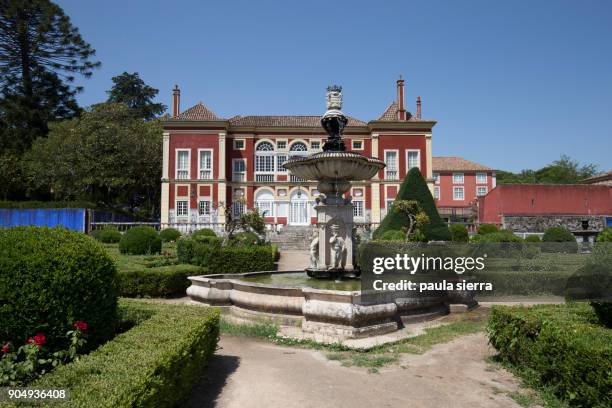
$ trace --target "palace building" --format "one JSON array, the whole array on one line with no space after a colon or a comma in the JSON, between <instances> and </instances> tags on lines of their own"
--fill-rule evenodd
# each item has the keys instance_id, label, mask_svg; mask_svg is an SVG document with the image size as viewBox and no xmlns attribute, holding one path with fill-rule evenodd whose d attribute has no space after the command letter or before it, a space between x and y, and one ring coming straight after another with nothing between
<instances>
[{"instance_id":1,"label":"palace building","mask_svg":"<svg viewBox=\"0 0 612 408\"><path fill-rule=\"evenodd\" d=\"M249 208L257 207L264 215L266 222L273 224L294 225L309 225L315 221L314 199L319 195L315 182L299 179L283 168L281 164L291 156L306 155L320 151L327 136L320 124L320 116L237 116L222 119L201 102L181 113L180 106L180 90L174 86L172 116L163 122L163 166L161 202L161 227L182 225L224 224L226 209L237 215ZM432 130L437 122L421 118L421 100L417 97L414 115L407 111L404 100L404 82L401 78L396 85L397 98L377 118L366 122L351 116L343 136L348 150L385 160L386 167L371 180L353 183L349 194L353 197L355 222L378 224L395 198L403 178L410 168L417 166L442 204L456 213L457 208L469 208L476 196L495 186L493 170L459 158L432 158Z\"/></svg>"}]
</instances>

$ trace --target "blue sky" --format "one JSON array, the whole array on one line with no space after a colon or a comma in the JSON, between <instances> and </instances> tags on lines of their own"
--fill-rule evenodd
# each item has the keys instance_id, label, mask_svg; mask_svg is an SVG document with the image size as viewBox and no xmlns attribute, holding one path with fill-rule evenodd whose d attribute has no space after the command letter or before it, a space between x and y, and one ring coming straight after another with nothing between
<instances>
[{"instance_id":1,"label":"blue sky","mask_svg":"<svg viewBox=\"0 0 612 408\"><path fill-rule=\"evenodd\" d=\"M201 100L220 116L255 114L321 114L324 110L324 88L333 82L344 86L344 113L366 120L377 118L395 97L395 81L401 73L406 81L406 101L412 112L417 94L423 99L423 117L438 120L433 135L434 155L457 155L500 169L516 171L525 168L538 168L566 154L582 162L596 163L604 171L612 167L612 2L607 0L457 1L173 1L107 0L103 1L59 0L60 4L96 51L102 66L91 79L79 81L85 88L78 101L84 106L104 100L114 74L137 71L148 84L160 89L159 100L169 106L173 84L181 86L183 110Z\"/></svg>"}]
</instances>

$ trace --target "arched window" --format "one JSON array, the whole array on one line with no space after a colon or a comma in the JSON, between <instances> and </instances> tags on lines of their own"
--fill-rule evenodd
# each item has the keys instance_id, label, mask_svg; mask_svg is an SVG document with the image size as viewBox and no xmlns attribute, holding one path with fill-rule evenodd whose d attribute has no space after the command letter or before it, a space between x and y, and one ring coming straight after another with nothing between
<instances>
[{"instance_id":1,"label":"arched window","mask_svg":"<svg viewBox=\"0 0 612 408\"><path fill-rule=\"evenodd\" d=\"M274 147L271 142L264 141L259 143L256 147L255 158L255 173L274 173Z\"/></svg>"},{"instance_id":2,"label":"arched window","mask_svg":"<svg viewBox=\"0 0 612 408\"><path fill-rule=\"evenodd\" d=\"M307 147L305 143L301 142L296 142L291 145L290 149L291 155L302 155L306 153L307 151Z\"/></svg>"},{"instance_id":3,"label":"arched window","mask_svg":"<svg viewBox=\"0 0 612 408\"><path fill-rule=\"evenodd\" d=\"M260 190L256 193L255 198L255 205L258 209L261 216L270 217L274 216L274 197L272 192L266 189L264 190Z\"/></svg>"}]
</instances>

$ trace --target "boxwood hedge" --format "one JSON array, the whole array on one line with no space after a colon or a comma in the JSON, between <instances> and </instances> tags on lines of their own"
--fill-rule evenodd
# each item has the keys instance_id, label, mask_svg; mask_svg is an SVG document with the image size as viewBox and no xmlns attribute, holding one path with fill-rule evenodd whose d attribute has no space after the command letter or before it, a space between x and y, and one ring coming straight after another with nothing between
<instances>
[{"instance_id":1,"label":"boxwood hedge","mask_svg":"<svg viewBox=\"0 0 612 408\"><path fill-rule=\"evenodd\" d=\"M18 227L10 229L0 229L0 341L12 341L19 345L36 332L44 332L51 348L63 345L66 331L71 329L74 321L83 319L91 327L88 346L104 341L111 335L116 318L117 294L115 286L116 272L114 263L101 244L86 235L65 229L41 227Z\"/></svg>"},{"instance_id":2,"label":"boxwood hedge","mask_svg":"<svg viewBox=\"0 0 612 408\"><path fill-rule=\"evenodd\" d=\"M188 395L216 348L219 334L219 314L217 309L194 306L158 305L135 301L121 300L120 313L133 327L77 361L57 368L29 386L44 389L69 389L70 399L60 402L54 402L53 406L60 408L103 408L174 407Z\"/></svg>"},{"instance_id":3,"label":"boxwood hedge","mask_svg":"<svg viewBox=\"0 0 612 408\"><path fill-rule=\"evenodd\" d=\"M184 296L187 287L191 284L187 277L204 273L203 269L200 266L180 264L148 268L141 268L124 270L120 270L117 275L117 287L121 296L130 297L166 297Z\"/></svg>"},{"instance_id":4,"label":"boxwood hedge","mask_svg":"<svg viewBox=\"0 0 612 408\"><path fill-rule=\"evenodd\" d=\"M493 308L487 328L490 342L498 351L502 359L533 372L542 384L550 386L557 394L572 406L591 407L608 407L612 405L612 330L592 322L596 321L592 308L586 303L559 305L540 305L528 308L517 306L513 307L497 306Z\"/></svg>"},{"instance_id":5,"label":"boxwood hedge","mask_svg":"<svg viewBox=\"0 0 612 408\"><path fill-rule=\"evenodd\" d=\"M120 252L133 255L152 254L160 253L162 245L162 241L157 231L151 227L145 226L138 226L128 230L128 231L124 233L119 243L119 248Z\"/></svg>"},{"instance_id":6,"label":"boxwood hedge","mask_svg":"<svg viewBox=\"0 0 612 408\"><path fill-rule=\"evenodd\" d=\"M268 244L245 246L222 246L220 239L214 237L206 242L197 242L195 239L185 238L180 239L177 244L177 253L179 262L191 264L206 267L210 273L239 273L257 271L266 271L273 270L277 254L276 248Z\"/></svg>"}]
</instances>

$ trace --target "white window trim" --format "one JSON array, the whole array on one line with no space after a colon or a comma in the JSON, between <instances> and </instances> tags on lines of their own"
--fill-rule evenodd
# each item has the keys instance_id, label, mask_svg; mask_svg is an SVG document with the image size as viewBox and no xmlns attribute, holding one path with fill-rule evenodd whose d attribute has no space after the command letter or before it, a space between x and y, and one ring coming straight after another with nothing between
<instances>
[{"instance_id":1,"label":"white window trim","mask_svg":"<svg viewBox=\"0 0 612 408\"><path fill-rule=\"evenodd\" d=\"M184 197L186 198L176 198L175 201L175 210L176 218L178 219L180 218L181 220L185 219L189 219L190 201L189 197ZM183 215L179 215L178 210L178 202L187 202L187 214Z\"/></svg>"},{"instance_id":2,"label":"white window trim","mask_svg":"<svg viewBox=\"0 0 612 408\"><path fill-rule=\"evenodd\" d=\"M178 174L179 170L178 163L179 165L179 152L187 152L187 158L188 156L187 163L188 163L187 170L187 177L184 179L180 179L183 180L189 180L191 177L190 171L191 169L191 149L175 149L175 179L179 180Z\"/></svg>"},{"instance_id":3,"label":"white window trim","mask_svg":"<svg viewBox=\"0 0 612 408\"><path fill-rule=\"evenodd\" d=\"M213 149L209 148L200 148L202 149L198 149L198 179L200 179L200 175L203 169L199 166L201 166L201 162L200 155L201 157L201 152L206 151L210 152L211 164L211 168L209 169L211 173L211 177L208 179L204 179L206 180L210 180L214 179L214 154Z\"/></svg>"},{"instance_id":4,"label":"white window trim","mask_svg":"<svg viewBox=\"0 0 612 408\"><path fill-rule=\"evenodd\" d=\"M351 148L352 150L356 150L363 151L365 147L364 144L365 144L363 139L356 139L351 141ZM360 142L361 144L361 148L355 148L354 142Z\"/></svg>"},{"instance_id":5,"label":"white window trim","mask_svg":"<svg viewBox=\"0 0 612 408\"><path fill-rule=\"evenodd\" d=\"M435 186L440 184L440 173L438 172L433 172L432 176L434 179ZM437 174L437 178L436 176Z\"/></svg>"},{"instance_id":6,"label":"white window trim","mask_svg":"<svg viewBox=\"0 0 612 408\"><path fill-rule=\"evenodd\" d=\"M476 172L475 179L476 177L476 184L487 184L487 178L488 176L486 172ZM478 181L478 176L480 175L484 175L484 181Z\"/></svg>"},{"instance_id":7,"label":"white window trim","mask_svg":"<svg viewBox=\"0 0 612 408\"><path fill-rule=\"evenodd\" d=\"M233 139L233 150L246 150L246 139L239 138L237 139ZM239 141L241 141L243 146L242 148L238 148L235 143Z\"/></svg>"},{"instance_id":8,"label":"white window trim","mask_svg":"<svg viewBox=\"0 0 612 408\"><path fill-rule=\"evenodd\" d=\"M488 187L486 186L485 186L480 185L476 186L476 195L477 197L484 196L488 193ZM479 195L478 192L479 189L484 189L484 194Z\"/></svg>"},{"instance_id":9,"label":"white window trim","mask_svg":"<svg viewBox=\"0 0 612 408\"><path fill-rule=\"evenodd\" d=\"M465 201L465 188L462 186L453 186L453 200L456 201ZM463 198L456 198L455 193L455 189L461 189L463 193Z\"/></svg>"},{"instance_id":10,"label":"white window trim","mask_svg":"<svg viewBox=\"0 0 612 408\"><path fill-rule=\"evenodd\" d=\"M395 170L397 174L395 178L391 179L387 179L387 174L388 168L384 168L384 179L387 180L398 180L400 179L399 174L399 150L397 149L386 149L384 150L383 151L383 160L386 164L387 153L389 152L393 152L395 153L396 161L396 168Z\"/></svg>"},{"instance_id":11,"label":"white window trim","mask_svg":"<svg viewBox=\"0 0 612 408\"><path fill-rule=\"evenodd\" d=\"M416 152L417 154L417 164L416 168L421 169L421 150L419 149L406 149L405 152L406 174L411 168L407 167L409 166L409 162L408 158L410 152Z\"/></svg>"},{"instance_id":12,"label":"white window trim","mask_svg":"<svg viewBox=\"0 0 612 408\"><path fill-rule=\"evenodd\" d=\"M276 148L275 150L282 151L282 152L287 151L289 150L289 146L288 139L276 139L276 144L275 142ZM283 148L278 147L278 143L280 142L284 142L285 143L285 147Z\"/></svg>"},{"instance_id":13,"label":"white window trim","mask_svg":"<svg viewBox=\"0 0 612 408\"><path fill-rule=\"evenodd\" d=\"M452 184L456 185L460 185L464 184L465 180L465 174L461 172L454 172L452 175ZM461 175L461 182L456 182L455 179L455 175Z\"/></svg>"},{"instance_id":14,"label":"white window trim","mask_svg":"<svg viewBox=\"0 0 612 408\"><path fill-rule=\"evenodd\" d=\"M209 217L213 214L212 198L209 196L205 197L198 197L197 205L198 215L200 217L204 217L208 216ZM199 213L200 209L200 203L202 202L208 202L209 204L209 214L201 214Z\"/></svg>"},{"instance_id":15,"label":"white window trim","mask_svg":"<svg viewBox=\"0 0 612 408\"><path fill-rule=\"evenodd\" d=\"M434 199L441 200L441 189L439 185L435 185L437 186L434 186ZM436 196L435 192L437 189L438 195L437 193L438 197L436 199L435 195Z\"/></svg>"},{"instance_id":16,"label":"white window trim","mask_svg":"<svg viewBox=\"0 0 612 408\"><path fill-rule=\"evenodd\" d=\"M359 199L357 200L353 200L353 206L355 207L353 210L353 217L359 219L364 219L365 217L365 200L363 199ZM357 203L361 203L361 215L357 215L355 214L357 206Z\"/></svg>"},{"instance_id":17,"label":"white window trim","mask_svg":"<svg viewBox=\"0 0 612 408\"><path fill-rule=\"evenodd\" d=\"M308 144L306 145L309 146L309 147L310 150L317 151L321 150L323 144L321 139L310 139ZM313 148L312 145L313 142L318 143L319 143L319 147L317 148Z\"/></svg>"},{"instance_id":18,"label":"white window trim","mask_svg":"<svg viewBox=\"0 0 612 408\"><path fill-rule=\"evenodd\" d=\"M232 177L232 181L235 182L246 182L248 179L248 159L246 158L233 158L231 163ZM237 162L244 162L245 166L244 176L244 180L241 181L235 180L234 175L236 173L234 170L234 163Z\"/></svg>"}]
</instances>

